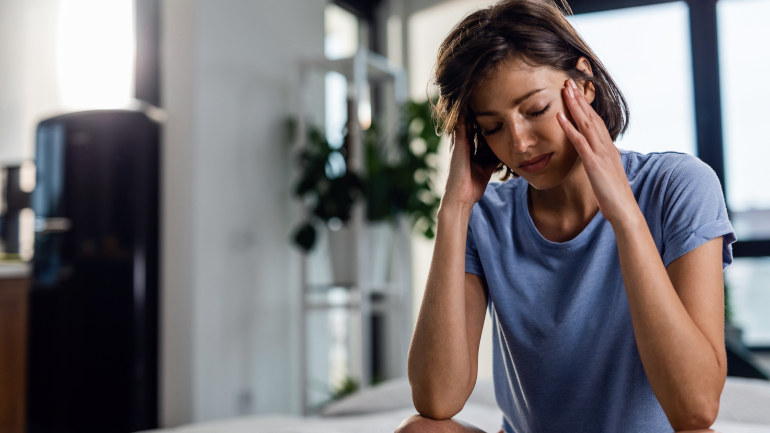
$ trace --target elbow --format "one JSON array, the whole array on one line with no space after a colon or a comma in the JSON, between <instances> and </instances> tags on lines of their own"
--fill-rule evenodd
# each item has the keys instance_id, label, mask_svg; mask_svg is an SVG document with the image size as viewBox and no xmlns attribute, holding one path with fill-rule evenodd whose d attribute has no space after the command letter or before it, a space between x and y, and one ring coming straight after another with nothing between
<instances>
[{"instance_id":1,"label":"elbow","mask_svg":"<svg viewBox=\"0 0 770 433\"><path fill-rule=\"evenodd\" d=\"M458 390L446 389L435 389L425 384L416 387L414 382L412 385L412 398L415 409L422 417L434 420L441 420L450 419L463 409L466 399L456 392Z\"/></svg>"},{"instance_id":2,"label":"elbow","mask_svg":"<svg viewBox=\"0 0 770 433\"><path fill-rule=\"evenodd\" d=\"M451 402L441 401L437 401L437 399L427 399L425 398L419 399L413 396L413 402L416 410L422 417L434 420L441 420L450 419L462 410L463 405L452 404Z\"/></svg>"},{"instance_id":3,"label":"elbow","mask_svg":"<svg viewBox=\"0 0 770 433\"><path fill-rule=\"evenodd\" d=\"M688 405L688 408L683 410L670 420L673 428L677 432L681 431L702 430L709 429L715 423L719 410L719 399L703 399L703 401Z\"/></svg>"}]
</instances>

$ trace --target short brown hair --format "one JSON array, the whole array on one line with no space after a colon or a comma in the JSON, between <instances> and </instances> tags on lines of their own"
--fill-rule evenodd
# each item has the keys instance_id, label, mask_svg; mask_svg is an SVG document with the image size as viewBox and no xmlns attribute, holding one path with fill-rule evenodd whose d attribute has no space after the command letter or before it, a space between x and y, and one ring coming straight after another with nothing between
<instances>
[{"instance_id":1,"label":"short brown hair","mask_svg":"<svg viewBox=\"0 0 770 433\"><path fill-rule=\"evenodd\" d=\"M564 16L572 13L565 0L561 3L565 13L551 0L503 0L487 8L476 11L465 18L456 25L439 48L435 71L435 82L440 92L434 106L438 133L452 133L461 117L472 121L471 96L479 82L492 69L506 59L517 58L534 66L546 66L563 71L574 80L591 82L595 89L595 97L591 105L605 123L613 140L627 129L629 113L626 100L602 63ZM592 75L584 73L575 67L581 57L585 57L590 64ZM483 139L476 133L477 151L491 153ZM495 157L499 170L505 170L504 178L515 174Z\"/></svg>"}]
</instances>

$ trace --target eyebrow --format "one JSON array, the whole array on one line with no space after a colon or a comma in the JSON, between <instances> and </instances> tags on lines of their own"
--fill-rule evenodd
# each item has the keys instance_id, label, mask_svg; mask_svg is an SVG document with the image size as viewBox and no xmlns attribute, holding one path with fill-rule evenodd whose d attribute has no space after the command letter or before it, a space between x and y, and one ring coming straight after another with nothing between
<instances>
[{"instance_id":1,"label":"eyebrow","mask_svg":"<svg viewBox=\"0 0 770 433\"><path fill-rule=\"evenodd\" d=\"M538 88L540 89L535 89L514 100L512 105L518 105L533 95L546 89L544 88ZM483 112L474 113L476 117L491 116L497 115L499 113L492 111L485 111Z\"/></svg>"}]
</instances>

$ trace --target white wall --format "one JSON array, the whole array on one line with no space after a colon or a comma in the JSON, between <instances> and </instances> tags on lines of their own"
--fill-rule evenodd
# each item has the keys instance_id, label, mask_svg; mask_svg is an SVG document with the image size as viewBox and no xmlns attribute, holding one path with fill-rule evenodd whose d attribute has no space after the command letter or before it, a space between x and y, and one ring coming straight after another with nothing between
<instances>
[{"instance_id":1,"label":"white wall","mask_svg":"<svg viewBox=\"0 0 770 433\"><path fill-rule=\"evenodd\" d=\"M38 121L56 112L60 107L60 96L57 89L55 48L58 6L58 0L38 0L36 1L0 1L0 165L13 164L32 157L34 150L34 131Z\"/></svg>"},{"instance_id":2,"label":"white wall","mask_svg":"<svg viewBox=\"0 0 770 433\"><path fill-rule=\"evenodd\" d=\"M298 411L296 318L299 306L297 271L299 259L288 241L296 206L290 195L290 152L282 133L283 120L296 108L299 59L323 55L323 0L165 0L162 12L162 57L163 101L169 117L165 132L164 191L163 370L162 417L164 426L249 413Z\"/></svg>"}]
</instances>

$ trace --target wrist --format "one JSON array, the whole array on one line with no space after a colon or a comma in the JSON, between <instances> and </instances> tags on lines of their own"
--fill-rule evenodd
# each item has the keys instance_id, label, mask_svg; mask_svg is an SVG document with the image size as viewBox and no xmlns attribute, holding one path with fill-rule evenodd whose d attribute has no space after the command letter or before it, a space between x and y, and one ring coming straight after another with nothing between
<instances>
[{"instance_id":1,"label":"wrist","mask_svg":"<svg viewBox=\"0 0 770 433\"><path fill-rule=\"evenodd\" d=\"M621 237L621 235L625 234L638 232L641 229L645 229L649 230L646 219L638 206L631 207L625 212L616 216L609 220L617 237Z\"/></svg>"},{"instance_id":2,"label":"wrist","mask_svg":"<svg viewBox=\"0 0 770 433\"><path fill-rule=\"evenodd\" d=\"M449 214L470 215L472 208L475 203L468 203L463 201L448 199L445 195L442 199L439 206L438 211L439 214Z\"/></svg>"},{"instance_id":3,"label":"wrist","mask_svg":"<svg viewBox=\"0 0 770 433\"><path fill-rule=\"evenodd\" d=\"M446 220L458 220L466 222L469 220L471 211L474 204L454 200L450 200L445 197L441 200L437 214L437 218L439 222Z\"/></svg>"}]
</instances>

